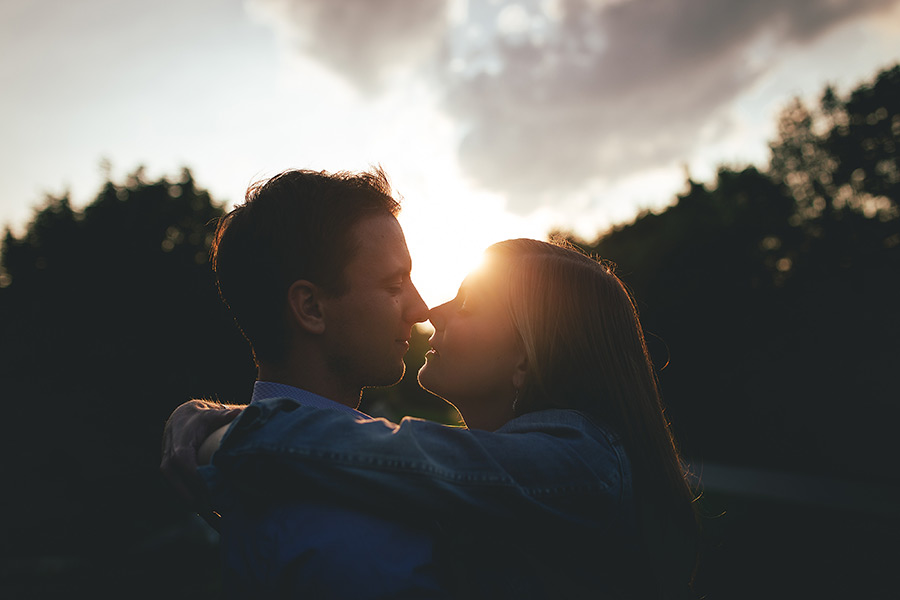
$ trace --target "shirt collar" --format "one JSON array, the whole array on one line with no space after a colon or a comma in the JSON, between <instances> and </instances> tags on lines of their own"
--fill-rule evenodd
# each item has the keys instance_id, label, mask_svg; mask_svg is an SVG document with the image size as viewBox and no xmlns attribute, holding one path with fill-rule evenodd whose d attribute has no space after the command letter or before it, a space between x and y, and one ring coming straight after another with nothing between
<instances>
[{"instance_id":1,"label":"shirt collar","mask_svg":"<svg viewBox=\"0 0 900 600\"><path fill-rule=\"evenodd\" d=\"M258 402L272 398L287 398L295 401L302 405L317 408L347 411L357 414L364 414L345 405L310 392L290 385L266 381L255 381L251 402Z\"/></svg>"}]
</instances>

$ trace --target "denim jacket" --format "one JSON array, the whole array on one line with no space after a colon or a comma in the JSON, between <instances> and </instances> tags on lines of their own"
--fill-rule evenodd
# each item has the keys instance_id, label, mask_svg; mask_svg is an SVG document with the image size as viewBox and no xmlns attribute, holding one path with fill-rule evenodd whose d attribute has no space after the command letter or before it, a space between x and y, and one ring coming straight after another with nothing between
<instances>
[{"instance_id":1,"label":"denim jacket","mask_svg":"<svg viewBox=\"0 0 900 600\"><path fill-rule=\"evenodd\" d=\"M223 590L226 598L292 598L381 600L398 598L445 599L449 597L444 575L435 558L435 536L432 523L420 523L406 519L389 518L328 499L243 493L240 478L221 477L218 468L206 466L200 469L208 484L213 505L220 514L221 550L223 565ZM366 415L296 387L259 380L254 387L250 411L274 398L285 399L325 412L336 412L353 418Z\"/></svg>"},{"instance_id":2,"label":"denim jacket","mask_svg":"<svg viewBox=\"0 0 900 600\"><path fill-rule=\"evenodd\" d=\"M287 398L274 398L250 405L230 427L212 461L217 474L246 492L272 498L317 498L362 505L374 511L410 519L437 519L457 558L463 556L474 585L487 597L491 584L509 592L514 579L527 588L521 597L540 597L538 589L556 590L564 579L575 591L569 595L581 598L580 592L629 589L638 551L637 533L630 464L618 436L577 411L556 409L533 412L511 420L495 432L449 427L409 417L396 424L385 420L307 407Z\"/></svg>"}]
</instances>

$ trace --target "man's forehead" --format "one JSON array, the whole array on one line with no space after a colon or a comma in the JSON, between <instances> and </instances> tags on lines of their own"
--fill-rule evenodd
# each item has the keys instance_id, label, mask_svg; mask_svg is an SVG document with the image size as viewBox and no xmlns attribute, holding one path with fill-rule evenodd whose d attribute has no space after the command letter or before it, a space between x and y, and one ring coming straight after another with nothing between
<instances>
[{"instance_id":1,"label":"man's forehead","mask_svg":"<svg viewBox=\"0 0 900 600\"><path fill-rule=\"evenodd\" d=\"M357 224L353 231L356 238L356 254L350 266L359 266L366 270L377 270L370 275L381 276L391 272L408 272L411 267L411 259L402 229L398 221L393 216L382 216L366 219Z\"/></svg>"}]
</instances>

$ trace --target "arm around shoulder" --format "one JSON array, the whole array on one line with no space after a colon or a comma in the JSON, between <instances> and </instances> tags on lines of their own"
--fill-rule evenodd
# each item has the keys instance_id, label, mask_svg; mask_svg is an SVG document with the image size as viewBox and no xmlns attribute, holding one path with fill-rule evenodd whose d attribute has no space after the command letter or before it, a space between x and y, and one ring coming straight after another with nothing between
<instances>
[{"instance_id":1,"label":"arm around shoulder","mask_svg":"<svg viewBox=\"0 0 900 600\"><path fill-rule=\"evenodd\" d=\"M267 495L320 493L343 501L388 507L395 510L442 511L501 519L555 513L571 523L589 526L597 521L598 500L615 512L630 481L622 450L579 416L553 414L519 417L507 431L491 432L454 428L416 419L405 419L398 425L379 419L368 419L348 414L293 405L243 415L224 440L212 463L220 474L243 488Z\"/></svg>"},{"instance_id":2,"label":"arm around shoulder","mask_svg":"<svg viewBox=\"0 0 900 600\"><path fill-rule=\"evenodd\" d=\"M197 465L201 466L209 464L213 455L219 447L224 436L230 425L225 425L212 433L203 443L200 447L197 454Z\"/></svg>"}]
</instances>

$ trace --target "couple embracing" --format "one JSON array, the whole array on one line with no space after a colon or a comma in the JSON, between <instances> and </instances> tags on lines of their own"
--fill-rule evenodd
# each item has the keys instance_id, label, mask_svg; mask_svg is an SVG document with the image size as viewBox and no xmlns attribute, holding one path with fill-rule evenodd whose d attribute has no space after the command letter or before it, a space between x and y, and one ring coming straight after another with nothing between
<instances>
[{"instance_id":1,"label":"couple embracing","mask_svg":"<svg viewBox=\"0 0 900 600\"><path fill-rule=\"evenodd\" d=\"M410 278L411 260L397 216L400 208L382 171L335 174L292 169L250 187L245 202L220 220L211 254L220 293L252 348L259 374L249 406L232 407L194 400L176 409L165 430L163 470L181 491L215 512L224 556L224 591L233 598L689 598L698 537L691 492L667 423L633 299L609 266L571 248L529 239L505 240L486 249L484 264L464 279L454 300L428 310ZM412 327L428 319L435 329L418 382L459 409L466 427L451 427L408 417L397 424L356 411L364 387L390 385L402 378Z\"/></svg>"}]
</instances>

